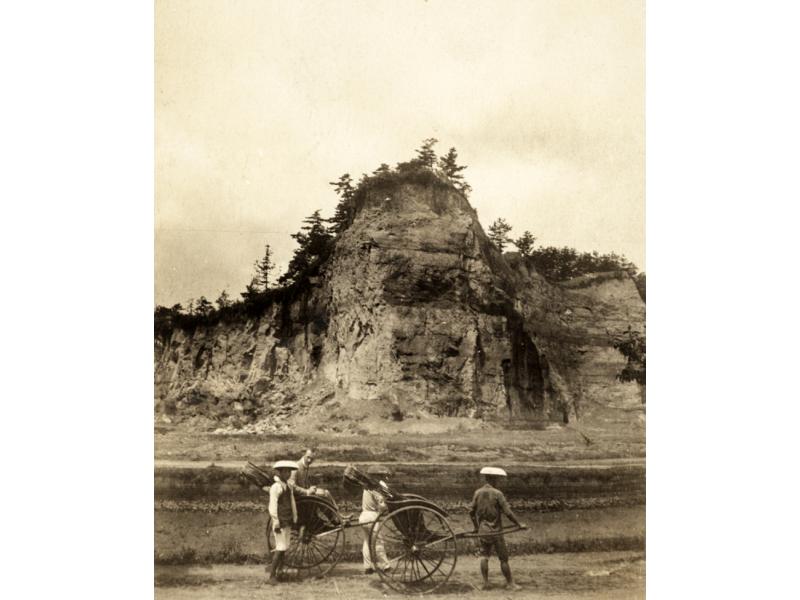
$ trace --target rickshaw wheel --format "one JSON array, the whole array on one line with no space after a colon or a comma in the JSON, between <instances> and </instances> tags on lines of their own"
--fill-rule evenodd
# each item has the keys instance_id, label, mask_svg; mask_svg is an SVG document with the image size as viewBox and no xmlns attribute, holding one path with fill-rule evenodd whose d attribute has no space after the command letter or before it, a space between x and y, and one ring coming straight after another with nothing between
<instances>
[{"instance_id":1,"label":"rickshaw wheel","mask_svg":"<svg viewBox=\"0 0 800 600\"><path fill-rule=\"evenodd\" d=\"M295 569L305 571L307 575L320 577L325 575L340 561L345 545L345 535L341 520L335 508L328 502L314 496L301 496L296 498L298 518L297 526L292 529L289 547L285 555L284 568ZM275 544L271 518L268 518L266 532L269 562L271 562Z\"/></svg>"},{"instance_id":2,"label":"rickshaw wheel","mask_svg":"<svg viewBox=\"0 0 800 600\"><path fill-rule=\"evenodd\" d=\"M373 523L370 532L369 544L372 561L383 582L395 591L422 594L433 592L449 579L455 567L457 558L457 547L455 535L444 516L429 507L412 505L399 508L381 517ZM384 557L381 552L382 544Z\"/></svg>"}]
</instances>

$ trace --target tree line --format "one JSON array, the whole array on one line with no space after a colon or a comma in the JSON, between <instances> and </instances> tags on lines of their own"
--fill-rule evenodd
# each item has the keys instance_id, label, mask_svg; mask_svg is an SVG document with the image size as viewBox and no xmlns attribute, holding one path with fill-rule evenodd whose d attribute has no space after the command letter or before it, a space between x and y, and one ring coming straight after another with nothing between
<instances>
[{"instance_id":1,"label":"tree line","mask_svg":"<svg viewBox=\"0 0 800 600\"><path fill-rule=\"evenodd\" d=\"M285 273L276 278L274 274L275 266L271 245L266 244L263 255L255 261L252 279L236 299L223 289L214 302L203 296L170 307L157 306L155 310L155 332L164 334L176 327L188 328L246 314L256 315L273 302L301 292L331 256L337 239L352 225L358 210L370 190L407 183L439 186L457 190L467 198L472 189L462 173L467 167L458 163L458 151L453 146L444 155L438 156L434 147L439 141L433 137L423 140L410 160L397 163L393 168L384 162L370 174L364 173L356 183L348 172L330 183L338 199L333 216L324 219L319 208L303 220L300 230L291 235L297 244ZM537 239L529 230L513 240L510 235L513 228L505 219L499 218L488 228L488 238L501 253L507 245L513 244L524 258L542 275L551 282L558 282L589 273L624 270L631 274L643 299L645 295L645 273L639 273L635 265L621 255L580 252L572 248L534 247Z\"/></svg>"},{"instance_id":2,"label":"tree line","mask_svg":"<svg viewBox=\"0 0 800 600\"><path fill-rule=\"evenodd\" d=\"M324 219L319 208L303 220L300 230L290 236L298 243L285 273L274 279L275 265L271 246L267 244L263 255L255 261L253 276L238 300L232 299L227 290L222 290L214 303L204 296L168 307L158 305L155 310L155 333L165 335L175 327L188 328L201 324L212 324L229 317L234 318L243 314L257 314L267 306L278 299L298 293L320 270L332 253L336 241L353 223L358 207L371 189L407 182L445 186L454 188L466 196L470 193L471 187L464 178L463 171L468 167L458 164L458 152L453 146L443 156L437 156L434 147L438 140L427 137L415 151L416 156L410 160L398 163L393 168L384 162L369 175L364 173L356 184L348 172L330 184L339 198L332 217Z\"/></svg>"},{"instance_id":3,"label":"tree line","mask_svg":"<svg viewBox=\"0 0 800 600\"><path fill-rule=\"evenodd\" d=\"M560 282L586 274L613 271L625 271L632 277L642 299L646 298L646 276L644 272L638 272L637 266L622 255L614 253L601 254L597 252L581 252L566 246L560 248L552 246L535 248L536 237L529 231L524 231L522 235L513 240L509 234L513 228L504 218L498 218L488 228L488 237L492 244L502 253L505 247L510 244L514 245L526 262L533 265L537 272L551 282Z\"/></svg>"}]
</instances>

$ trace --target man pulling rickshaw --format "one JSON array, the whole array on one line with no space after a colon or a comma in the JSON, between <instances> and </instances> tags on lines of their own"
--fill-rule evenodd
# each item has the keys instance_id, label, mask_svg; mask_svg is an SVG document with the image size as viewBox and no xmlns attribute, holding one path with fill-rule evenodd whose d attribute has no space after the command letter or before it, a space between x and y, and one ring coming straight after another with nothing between
<instances>
[{"instance_id":1,"label":"man pulling rickshaw","mask_svg":"<svg viewBox=\"0 0 800 600\"><path fill-rule=\"evenodd\" d=\"M345 481L361 487L367 494L362 495L362 515L357 524L341 515L330 501L315 494L296 494L297 487L288 483L298 465L292 461L279 461L273 465L276 475L272 484L269 475L249 462L242 473L270 494L268 543L274 554L269 579L270 585L277 581L282 568L296 569L306 576L325 576L344 556L346 528L361 526L367 542L362 549L366 571L377 572L384 584L397 591L414 594L431 592L447 581L453 573L458 555L458 539L477 539L481 555L481 574L484 581L483 590L488 586L488 561L492 551L498 555L508 588L519 589L511 576L503 534L526 529L514 515L497 485L506 473L495 466L480 470L487 483L475 492L470 513L474 527L473 531L454 532L447 520L448 514L443 507L421 496L400 493L390 488L386 471L373 468L368 475L349 465L344 472ZM503 527L502 516L511 520L513 527Z\"/></svg>"},{"instance_id":2,"label":"man pulling rickshaw","mask_svg":"<svg viewBox=\"0 0 800 600\"><path fill-rule=\"evenodd\" d=\"M480 563L480 569L483 581L481 589L489 589L488 563L492 552L496 554L500 562L501 571L506 579L506 587L513 590L517 590L521 587L514 582L508 561L509 555L503 534L502 518L504 514L517 528L523 529L527 527L520 523L511 509L502 491L498 489L499 482L508 475L503 469L495 467L483 467L480 472L486 484L474 492L469 514L474 526L474 533L478 534L478 547L481 558Z\"/></svg>"}]
</instances>

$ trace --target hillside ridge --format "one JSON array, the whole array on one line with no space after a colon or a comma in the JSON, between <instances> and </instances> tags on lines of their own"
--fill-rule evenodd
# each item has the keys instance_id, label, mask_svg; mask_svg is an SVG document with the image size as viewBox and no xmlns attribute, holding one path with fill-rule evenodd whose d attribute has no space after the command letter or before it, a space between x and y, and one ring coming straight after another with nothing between
<instances>
[{"instance_id":1,"label":"hillside ridge","mask_svg":"<svg viewBox=\"0 0 800 600\"><path fill-rule=\"evenodd\" d=\"M636 383L621 383L615 378L627 361L610 343L607 331L644 330L644 305L632 279L624 273L600 273L553 285L516 253L503 254L490 242L466 196L449 184L400 180L364 190L350 223L336 239L331 255L309 279L278 295L255 314L186 329L175 327L155 339L156 418L206 429L217 427L248 431L281 431L310 424L332 431L376 430L382 423L406 419L458 420L461 425L500 417L565 422L586 417L595 405L623 407L641 403L642 392Z\"/></svg>"}]
</instances>

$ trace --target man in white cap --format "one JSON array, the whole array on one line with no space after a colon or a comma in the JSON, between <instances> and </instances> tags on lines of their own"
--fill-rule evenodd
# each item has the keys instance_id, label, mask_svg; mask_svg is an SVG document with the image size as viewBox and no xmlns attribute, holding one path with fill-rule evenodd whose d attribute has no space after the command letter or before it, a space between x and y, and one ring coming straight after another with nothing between
<instances>
[{"instance_id":1,"label":"man in white cap","mask_svg":"<svg viewBox=\"0 0 800 600\"><path fill-rule=\"evenodd\" d=\"M507 476L505 470L495 467L483 467L480 472L485 481L485 485L478 489L474 494L470 511L470 516L474 526L474 531L479 534L480 568L483 581L481 589L489 589L488 568L488 562L493 548L499 559L502 572L506 579L506 588L516 590L521 589L513 580L508 561L509 557L502 530L502 516L504 515L514 524L524 529L525 525L521 524L511 510L504 495L497 487L502 480Z\"/></svg>"},{"instance_id":2,"label":"man in white cap","mask_svg":"<svg viewBox=\"0 0 800 600\"><path fill-rule=\"evenodd\" d=\"M274 464L273 468L277 473L274 478L274 482L270 487L264 486L264 491L269 491L269 510L275 542L275 549L270 571L270 575L267 583L272 585L276 584L284 561L285 553L288 549L290 543L292 526L297 522L297 511L293 489L288 483L293 471L297 471L297 463L287 460L280 460Z\"/></svg>"}]
</instances>

